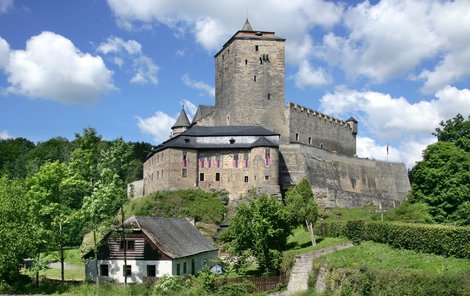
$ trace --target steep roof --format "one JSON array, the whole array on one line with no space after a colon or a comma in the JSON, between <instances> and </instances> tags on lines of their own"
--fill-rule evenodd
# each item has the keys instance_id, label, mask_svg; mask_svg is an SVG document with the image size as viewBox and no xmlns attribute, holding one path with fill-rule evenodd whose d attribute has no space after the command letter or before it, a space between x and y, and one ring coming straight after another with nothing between
<instances>
[{"instance_id":1,"label":"steep roof","mask_svg":"<svg viewBox=\"0 0 470 296\"><path fill-rule=\"evenodd\" d=\"M215 106L207 105L199 105L192 121L193 124L200 120L200 119L205 117L211 113L214 112L215 108Z\"/></svg>"},{"instance_id":2,"label":"steep roof","mask_svg":"<svg viewBox=\"0 0 470 296\"><path fill-rule=\"evenodd\" d=\"M211 251L215 251L218 249L191 224L186 219L182 218L150 217L136 216L132 216L125 221L125 224L141 229L156 246L164 253L172 259L180 258Z\"/></svg>"},{"instance_id":3,"label":"steep roof","mask_svg":"<svg viewBox=\"0 0 470 296\"><path fill-rule=\"evenodd\" d=\"M358 122L354 117L351 117L344 122L350 122L350 121L355 123L359 123Z\"/></svg>"},{"instance_id":4,"label":"steep roof","mask_svg":"<svg viewBox=\"0 0 470 296\"><path fill-rule=\"evenodd\" d=\"M172 127L172 129L180 127L189 127L190 125L190 123L186 113L183 106L183 108L178 117L178 118L175 123Z\"/></svg>"},{"instance_id":5,"label":"steep roof","mask_svg":"<svg viewBox=\"0 0 470 296\"><path fill-rule=\"evenodd\" d=\"M248 19L247 18L241 30L244 31L253 31L253 30L250 24Z\"/></svg>"}]
</instances>

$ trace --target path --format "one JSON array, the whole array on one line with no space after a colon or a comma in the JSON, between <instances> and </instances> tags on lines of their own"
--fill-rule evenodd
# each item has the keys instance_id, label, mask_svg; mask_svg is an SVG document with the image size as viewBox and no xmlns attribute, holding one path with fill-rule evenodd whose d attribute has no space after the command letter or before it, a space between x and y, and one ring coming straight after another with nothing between
<instances>
[{"instance_id":1,"label":"path","mask_svg":"<svg viewBox=\"0 0 470 296\"><path fill-rule=\"evenodd\" d=\"M312 251L307 253L296 255L296 259L294 265L292 269L286 291L279 292L271 294L271 296L285 296L297 293L306 291L308 288L308 281L310 273L312 269L313 259L334 252L348 248L354 246L350 243L343 243L330 247L318 250Z\"/></svg>"}]
</instances>

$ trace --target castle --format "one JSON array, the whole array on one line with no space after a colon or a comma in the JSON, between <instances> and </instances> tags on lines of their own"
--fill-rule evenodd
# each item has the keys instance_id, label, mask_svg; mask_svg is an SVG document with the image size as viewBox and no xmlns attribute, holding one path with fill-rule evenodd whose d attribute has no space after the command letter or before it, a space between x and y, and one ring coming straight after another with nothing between
<instances>
[{"instance_id":1,"label":"castle","mask_svg":"<svg viewBox=\"0 0 470 296\"><path fill-rule=\"evenodd\" d=\"M146 195L159 190L170 190L197 187L207 190L227 190L231 201L238 199L250 190L279 196L292 185L297 183L304 177L308 178L319 204L325 207L357 207L372 203L381 207L394 207L405 198L410 186L404 164L357 158L356 153L356 138L359 123L352 117L344 121L290 102L285 104L284 94L285 76L285 39L276 36L274 32L254 31L247 19L241 30L235 33L215 56L216 93L214 106L200 105L191 123L183 109L172 129L172 137L153 149L144 162L144 179L136 193Z\"/></svg>"}]
</instances>

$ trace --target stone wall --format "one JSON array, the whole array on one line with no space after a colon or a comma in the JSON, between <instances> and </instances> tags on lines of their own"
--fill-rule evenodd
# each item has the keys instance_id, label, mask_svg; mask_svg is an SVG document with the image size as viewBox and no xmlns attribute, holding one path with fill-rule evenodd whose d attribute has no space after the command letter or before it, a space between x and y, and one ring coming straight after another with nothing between
<instances>
[{"instance_id":1,"label":"stone wall","mask_svg":"<svg viewBox=\"0 0 470 296\"><path fill-rule=\"evenodd\" d=\"M129 198L138 198L143 196L144 194L144 180L142 179L129 183L127 186L127 194Z\"/></svg>"},{"instance_id":2,"label":"stone wall","mask_svg":"<svg viewBox=\"0 0 470 296\"><path fill-rule=\"evenodd\" d=\"M288 124L288 138L291 143L300 143L324 149L346 155L351 156L356 155L356 138L350 125L344 121L333 118L329 116L293 103L289 102L286 108L286 116Z\"/></svg>"},{"instance_id":3,"label":"stone wall","mask_svg":"<svg viewBox=\"0 0 470 296\"><path fill-rule=\"evenodd\" d=\"M404 164L379 161L346 156L328 152L317 148L299 144L280 145L280 179L281 187L285 190L290 186L299 182L303 177L307 177L312 184L312 188L319 204L324 207L361 207L368 204L372 204L386 208L396 207L405 198L410 188L407 171Z\"/></svg>"}]
</instances>

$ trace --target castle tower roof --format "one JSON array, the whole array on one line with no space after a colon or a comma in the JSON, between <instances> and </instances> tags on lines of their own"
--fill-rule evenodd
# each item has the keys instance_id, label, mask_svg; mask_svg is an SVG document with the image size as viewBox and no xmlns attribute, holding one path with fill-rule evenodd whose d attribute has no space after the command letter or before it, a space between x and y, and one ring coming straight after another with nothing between
<instances>
[{"instance_id":1,"label":"castle tower roof","mask_svg":"<svg viewBox=\"0 0 470 296\"><path fill-rule=\"evenodd\" d=\"M248 19L247 18L241 30L242 31L253 31L253 30L250 24Z\"/></svg>"},{"instance_id":2,"label":"castle tower roof","mask_svg":"<svg viewBox=\"0 0 470 296\"><path fill-rule=\"evenodd\" d=\"M354 117L350 117L350 118L345 121L347 122L351 122L358 123L358 122Z\"/></svg>"},{"instance_id":3,"label":"castle tower roof","mask_svg":"<svg viewBox=\"0 0 470 296\"><path fill-rule=\"evenodd\" d=\"M183 106L182 110L179 115L178 118L175 123L172 127L172 129L178 128L181 127L189 127L190 125L190 123L186 113Z\"/></svg>"}]
</instances>

